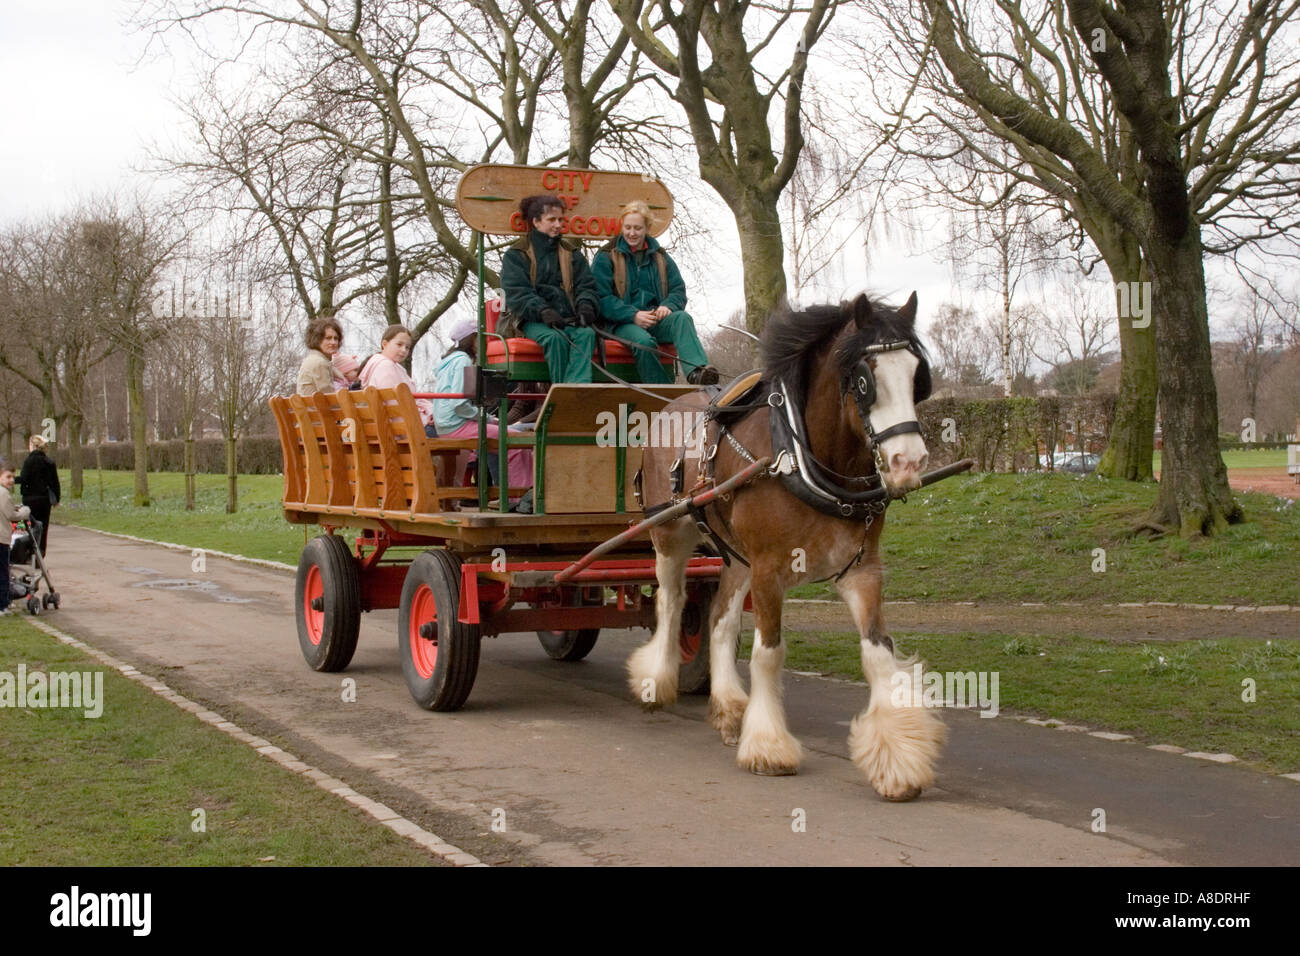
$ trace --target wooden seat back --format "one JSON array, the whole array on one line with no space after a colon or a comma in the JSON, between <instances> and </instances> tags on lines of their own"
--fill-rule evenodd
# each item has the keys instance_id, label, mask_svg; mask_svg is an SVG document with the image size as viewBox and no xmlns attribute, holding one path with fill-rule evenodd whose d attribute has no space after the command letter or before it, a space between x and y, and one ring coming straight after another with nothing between
<instances>
[{"instance_id":1,"label":"wooden seat back","mask_svg":"<svg viewBox=\"0 0 1300 956\"><path fill-rule=\"evenodd\" d=\"M426 438L417 405L407 384L390 389L370 389L273 398L270 403L281 442L285 477L283 504L286 511L403 517L447 511L452 500L469 497L465 490L439 486L434 466L434 455L446 455L454 449L440 448L438 440Z\"/></svg>"}]
</instances>

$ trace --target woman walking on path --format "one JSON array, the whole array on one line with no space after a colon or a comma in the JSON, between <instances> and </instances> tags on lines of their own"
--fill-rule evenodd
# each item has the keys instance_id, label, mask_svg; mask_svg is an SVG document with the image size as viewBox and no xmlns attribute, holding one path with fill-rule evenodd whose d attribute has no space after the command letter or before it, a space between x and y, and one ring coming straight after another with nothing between
<instances>
[{"instance_id":1,"label":"woman walking on path","mask_svg":"<svg viewBox=\"0 0 1300 956\"><path fill-rule=\"evenodd\" d=\"M51 509L59 504L61 490L56 466L45 453L46 441L41 435L32 435L29 441L29 453L22 466L17 482L22 488L22 504L30 509L32 520L42 523L37 543L43 557L46 552Z\"/></svg>"}]
</instances>

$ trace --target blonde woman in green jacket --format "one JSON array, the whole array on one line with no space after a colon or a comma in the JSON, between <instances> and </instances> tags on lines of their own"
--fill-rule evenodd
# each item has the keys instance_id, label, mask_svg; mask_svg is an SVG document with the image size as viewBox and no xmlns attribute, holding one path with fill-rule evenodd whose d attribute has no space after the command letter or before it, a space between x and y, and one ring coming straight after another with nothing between
<instances>
[{"instance_id":1,"label":"blonde woman in green jacket","mask_svg":"<svg viewBox=\"0 0 1300 956\"><path fill-rule=\"evenodd\" d=\"M649 233L655 221L646 203L636 200L623 207L621 235L598 252L591 267L600 298L602 316L611 326L611 333L631 346L643 382L667 383L673 380L660 363L660 356L649 350L671 343L675 347L689 383L699 385L715 384L719 377L701 345L692 317L686 311L686 290L676 263Z\"/></svg>"}]
</instances>

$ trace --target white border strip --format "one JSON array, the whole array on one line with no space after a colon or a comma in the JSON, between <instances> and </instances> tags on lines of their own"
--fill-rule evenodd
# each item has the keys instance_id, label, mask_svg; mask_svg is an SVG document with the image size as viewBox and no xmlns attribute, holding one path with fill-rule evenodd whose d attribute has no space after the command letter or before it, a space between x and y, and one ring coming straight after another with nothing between
<instances>
[{"instance_id":1,"label":"white border strip","mask_svg":"<svg viewBox=\"0 0 1300 956\"><path fill-rule=\"evenodd\" d=\"M251 735L222 715L184 697L157 679L116 658L33 617L28 622L63 643L85 653L133 680L146 686L156 694L253 749L257 752L367 813L375 820L399 835L409 839L425 850L457 867L484 867L488 865L472 855L445 841L383 804L366 797L343 782L311 766L262 738Z\"/></svg>"},{"instance_id":2,"label":"white border strip","mask_svg":"<svg viewBox=\"0 0 1300 956\"><path fill-rule=\"evenodd\" d=\"M296 566L281 562L255 558L219 551L213 549L161 541L107 531L77 524L67 524L66 527L139 543L192 553L198 550L207 556L214 556L234 561L293 573L297 570Z\"/></svg>"}]
</instances>

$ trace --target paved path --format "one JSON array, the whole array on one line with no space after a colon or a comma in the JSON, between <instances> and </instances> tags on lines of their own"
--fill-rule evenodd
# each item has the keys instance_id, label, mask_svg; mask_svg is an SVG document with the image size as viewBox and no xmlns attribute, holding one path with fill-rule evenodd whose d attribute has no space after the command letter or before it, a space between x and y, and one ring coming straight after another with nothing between
<instances>
[{"instance_id":1,"label":"paved path","mask_svg":"<svg viewBox=\"0 0 1300 956\"><path fill-rule=\"evenodd\" d=\"M189 554L64 528L51 567L65 603L48 621L137 665L489 862L527 864L785 865L1292 864L1300 853L1300 784L1242 769L963 712L946 712L951 737L935 788L910 805L880 801L846 758L847 723L864 704L864 687L788 675L786 685L792 727L809 751L800 776L762 779L741 771L705 721L705 700L690 697L668 712L646 715L624 693L622 661L644 633L607 632L588 661L568 665L549 661L530 634L486 640L478 680L466 708L454 714L427 714L410 701L396 656L395 611L366 614L358 653L346 674L318 674L305 667L297 647L289 574L209 557L202 573L193 572ZM1091 832L1095 807L1106 811L1107 833ZM356 703L342 701L343 678L356 679ZM804 833L791 826L799 809L807 821ZM493 832L494 810L506 832Z\"/></svg>"}]
</instances>

